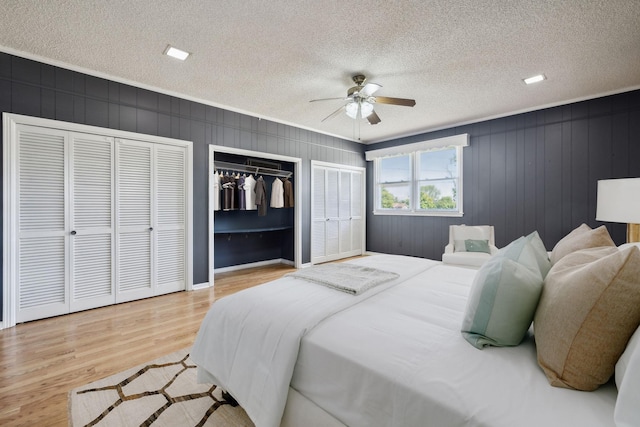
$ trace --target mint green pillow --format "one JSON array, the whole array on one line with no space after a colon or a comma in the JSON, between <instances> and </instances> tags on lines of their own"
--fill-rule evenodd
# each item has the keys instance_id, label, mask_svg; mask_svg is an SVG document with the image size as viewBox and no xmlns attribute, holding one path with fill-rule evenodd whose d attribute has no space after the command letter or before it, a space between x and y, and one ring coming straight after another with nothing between
<instances>
[{"instance_id":1,"label":"mint green pillow","mask_svg":"<svg viewBox=\"0 0 640 427\"><path fill-rule=\"evenodd\" d=\"M521 237L515 240L505 247L498 251L497 256L504 256L517 262L529 268L533 271L539 272L543 280L551 268L551 264L544 244L536 230L534 232L525 237Z\"/></svg>"},{"instance_id":2,"label":"mint green pillow","mask_svg":"<svg viewBox=\"0 0 640 427\"><path fill-rule=\"evenodd\" d=\"M474 346L481 349L486 346L517 346L525 336L532 322L542 290L543 279L540 273L510 258L504 252L500 255L496 255L483 264L476 275L468 299L461 330L463 337Z\"/></svg>"},{"instance_id":3,"label":"mint green pillow","mask_svg":"<svg viewBox=\"0 0 640 427\"><path fill-rule=\"evenodd\" d=\"M488 244L488 240L480 240L468 239L464 241L465 247L466 252L477 252L490 253L490 249Z\"/></svg>"}]
</instances>

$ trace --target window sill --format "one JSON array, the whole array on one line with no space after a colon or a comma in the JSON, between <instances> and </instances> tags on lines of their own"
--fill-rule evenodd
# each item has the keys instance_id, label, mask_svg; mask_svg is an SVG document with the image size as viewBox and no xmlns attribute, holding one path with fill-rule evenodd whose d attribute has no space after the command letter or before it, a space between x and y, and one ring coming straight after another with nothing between
<instances>
[{"instance_id":1,"label":"window sill","mask_svg":"<svg viewBox=\"0 0 640 427\"><path fill-rule=\"evenodd\" d=\"M393 216L416 216L439 217L463 217L464 213L462 212L419 212L406 210L374 210L372 215Z\"/></svg>"}]
</instances>

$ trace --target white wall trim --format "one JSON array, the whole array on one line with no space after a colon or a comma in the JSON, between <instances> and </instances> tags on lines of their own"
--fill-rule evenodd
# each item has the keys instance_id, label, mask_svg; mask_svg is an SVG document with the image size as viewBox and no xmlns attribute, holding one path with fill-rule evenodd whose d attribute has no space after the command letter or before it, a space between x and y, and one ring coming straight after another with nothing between
<instances>
[{"instance_id":1,"label":"white wall trim","mask_svg":"<svg viewBox=\"0 0 640 427\"><path fill-rule=\"evenodd\" d=\"M372 161L378 158L412 153L416 151L422 151L439 148L458 146L467 147L469 144L470 135L465 133L457 135L429 140L415 143L406 144L375 150L370 150L365 152L365 157L367 161Z\"/></svg>"},{"instance_id":2,"label":"white wall trim","mask_svg":"<svg viewBox=\"0 0 640 427\"><path fill-rule=\"evenodd\" d=\"M208 274L210 286L215 286L215 272L220 272L220 269L214 269L214 255L215 251L214 244L214 225L215 217L213 209L213 201L211 191L213 184L213 170L215 154L217 152L280 161L294 163L294 178L299 181L294 187L294 267L300 268L302 257L302 226L301 187L300 182L302 178L302 159L300 158L287 156L276 154L216 145L209 145L209 157L208 166L209 186L208 190L209 198L208 218L209 230L208 229L209 253Z\"/></svg>"},{"instance_id":3,"label":"white wall trim","mask_svg":"<svg viewBox=\"0 0 640 427\"><path fill-rule=\"evenodd\" d=\"M204 283L195 284L193 285L191 290L193 291L205 289L212 287L209 282L202 282Z\"/></svg>"},{"instance_id":4,"label":"white wall trim","mask_svg":"<svg viewBox=\"0 0 640 427\"><path fill-rule=\"evenodd\" d=\"M223 273L243 270L252 268L278 264L283 264L293 266L294 264L293 262L280 258L279 259L275 259L243 264L225 267L214 269L214 273Z\"/></svg>"}]
</instances>

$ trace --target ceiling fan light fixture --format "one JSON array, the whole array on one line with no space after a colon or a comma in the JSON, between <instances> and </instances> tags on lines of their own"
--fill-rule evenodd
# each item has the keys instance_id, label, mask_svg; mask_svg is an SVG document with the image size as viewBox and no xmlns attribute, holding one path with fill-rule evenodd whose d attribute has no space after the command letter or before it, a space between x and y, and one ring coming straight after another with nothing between
<instances>
[{"instance_id":1,"label":"ceiling fan light fixture","mask_svg":"<svg viewBox=\"0 0 640 427\"><path fill-rule=\"evenodd\" d=\"M347 115L352 119L363 118L363 119L369 116L373 111L373 106L370 102L366 101L362 101L359 103L357 102L352 102L346 105L345 110ZM360 117L358 117L358 105L360 104Z\"/></svg>"}]
</instances>

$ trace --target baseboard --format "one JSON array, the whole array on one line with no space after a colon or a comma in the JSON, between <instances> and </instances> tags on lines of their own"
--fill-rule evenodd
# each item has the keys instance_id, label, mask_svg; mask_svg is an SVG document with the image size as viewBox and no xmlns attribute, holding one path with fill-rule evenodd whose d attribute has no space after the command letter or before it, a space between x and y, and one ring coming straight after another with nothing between
<instances>
[{"instance_id":1,"label":"baseboard","mask_svg":"<svg viewBox=\"0 0 640 427\"><path fill-rule=\"evenodd\" d=\"M222 273L236 271L251 268L264 266L276 264L284 264L293 266L294 264L292 261L280 258L281 259L276 259L256 262L226 267L218 268L214 269L214 273Z\"/></svg>"},{"instance_id":2,"label":"baseboard","mask_svg":"<svg viewBox=\"0 0 640 427\"><path fill-rule=\"evenodd\" d=\"M205 282L203 283L195 284L193 285L191 290L197 290L204 289L208 288L212 286L209 282Z\"/></svg>"}]
</instances>

